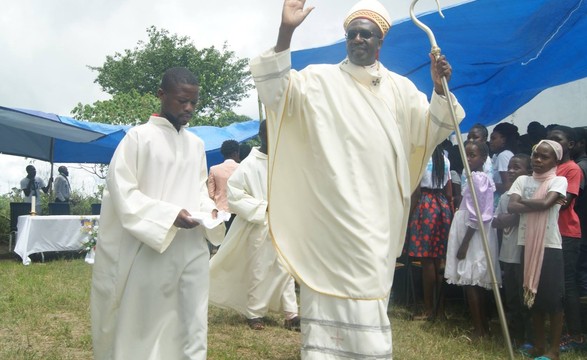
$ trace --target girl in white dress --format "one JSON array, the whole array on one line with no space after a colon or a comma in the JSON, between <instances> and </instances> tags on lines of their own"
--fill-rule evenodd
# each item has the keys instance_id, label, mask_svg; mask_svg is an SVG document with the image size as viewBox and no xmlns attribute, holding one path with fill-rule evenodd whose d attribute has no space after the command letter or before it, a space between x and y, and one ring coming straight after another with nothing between
<instances>
[{"instance_id":1,"label":"girl in white dress","mask_svg":"<svg viewBox=\"0 0 587 360\"><path fill-rule=\"evenodd\" d=\"M485 289L491 289L491 276L487 259L484 251L482 235L478 228L478 223L471 193L472 188L467 182L463 187L463 198L460 206L453 219L448 241L445 275L448 283L462 286L466 286L466 293L475 331L475 336L480 337L488 335L489 330L488 321L485 311ZM485 143L477 142L468 142L465 149L468 163L472 173L472 178L482 216L483 226L488 238L492 261L496 274L500 274L498 259L498 243L495 229L491 228L491 223L493 216L493 199L495 188L493 181L482 169L488 155L488 148Z\"/></svg>"}]
</instances>

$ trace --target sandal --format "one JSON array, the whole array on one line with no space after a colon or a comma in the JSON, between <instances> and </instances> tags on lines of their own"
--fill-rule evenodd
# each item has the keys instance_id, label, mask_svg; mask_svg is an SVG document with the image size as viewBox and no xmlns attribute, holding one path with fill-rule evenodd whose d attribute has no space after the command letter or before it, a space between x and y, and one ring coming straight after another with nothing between
<instances>
[{"instance_id":1,"label":"sandal","mask_svg":"<svg viewBox=\"0 0 587 360\"><path fill-rule=\"evenodd\" d=\"M544 351L542 351L532 346L533 347L525 347L518 349L518 352L525 357L528 358L534 359L544 354Z\"/></svg>"},{"instance_id":2,"label":"sandal","mask_svg":"<svg viewBox=\"0 0 587 360\"><path fill-rule=\"evenodd\" d=\"M263 330L265 327L264 322L263 324L262 318L255 318L251 319L247 319L247 322L250 328L254 330Z\"/></svg>"}]
</instances>

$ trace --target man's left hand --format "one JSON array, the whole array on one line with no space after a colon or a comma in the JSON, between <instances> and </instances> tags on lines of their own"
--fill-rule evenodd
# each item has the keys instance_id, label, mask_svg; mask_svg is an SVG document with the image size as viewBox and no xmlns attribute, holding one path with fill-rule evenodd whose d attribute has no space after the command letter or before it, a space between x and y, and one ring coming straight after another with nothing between
<instances>
[{"instance_id":1,"label":"man's left hand","mask_svg":"<svg viewBox=\"0 0 587 360\"><path fill-rule=\"evenodd\" d=\"M446 95L443 88L442 83L442 77L446 77L447 83L450 81L452 73L452 69L449 63L444 55L442 55L437 59L431 54L429 54L431 61L431 73L432 79L434 83L434 89L437 94L442 95Z\"/></svg>"},{"instance_id":2,"label":"man's left hand","mask_svg":"<svg viewBox=\"0 0 587 360\"><path fill-rule=\"evenodd\" d=\"M175 221L174 220L174 225L179 228L190 229L195 227L199 225L199 224L196 220L192 219L191 215L186 209L182 209L178 214Z\"/></svg>"}]
</instances>

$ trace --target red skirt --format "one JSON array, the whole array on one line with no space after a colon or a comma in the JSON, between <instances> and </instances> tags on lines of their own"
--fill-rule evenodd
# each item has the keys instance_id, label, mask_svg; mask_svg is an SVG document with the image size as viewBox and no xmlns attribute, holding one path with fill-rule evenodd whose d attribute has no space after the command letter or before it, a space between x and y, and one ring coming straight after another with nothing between
<instances>
[{"instance_id":1,"label":"red skirt","mask_svg":"<svg viewBox=\"0 0 587 360\"><path fill-rule=\"evenodd\" d=\"M446 197L442 190L422 188L422 193L418 203L410 217L408 225L406 240L406 245L408 255L412 257L423 258L444 258L446 254L446 248L453 215Z\"/></svg>"}]
</instances>

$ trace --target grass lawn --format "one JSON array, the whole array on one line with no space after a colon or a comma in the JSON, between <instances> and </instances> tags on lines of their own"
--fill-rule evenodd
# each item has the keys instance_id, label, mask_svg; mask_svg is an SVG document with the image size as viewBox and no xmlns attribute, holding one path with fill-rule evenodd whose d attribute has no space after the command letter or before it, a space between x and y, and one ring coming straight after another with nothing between
<instances>
[{"instance_id":1,"label":"grass lawn","mask_svg":"<svg viewBox=\"0 0 587 360\"><path fill-rule=\"evenodd\" d=\"M0 358L13 360L92 359L92 347L90 331L89 297L92 268L81 259L51 261L44 263L33 262L30 266L23 266L18 260L0 260ZM501 338L501 331L497 322L493 323L492 337L485 340L471 341L468 335L470 326L461 303L451 307L448 321L429 322L411 321L408 310L398 306L391 309L390 315L393 329L394 359L508 359L507 349ZM208 359L299 359L300 334L282 329L282 319L279 313L268 316L268 325L264 331L253 331L247 327L244 317L234 312L211 307L209 315ZM587 352L563 354L562 360L587 359ZM516 355L516 359L522 359L522 355Z\"/></svg>"}]
</instances>

